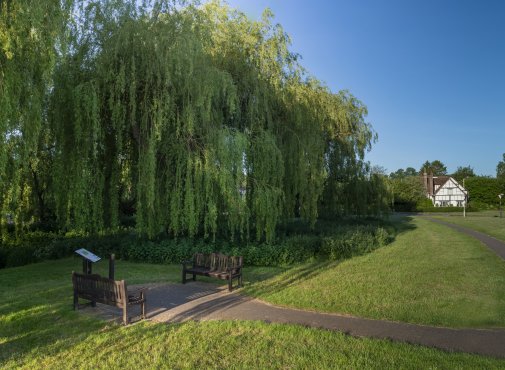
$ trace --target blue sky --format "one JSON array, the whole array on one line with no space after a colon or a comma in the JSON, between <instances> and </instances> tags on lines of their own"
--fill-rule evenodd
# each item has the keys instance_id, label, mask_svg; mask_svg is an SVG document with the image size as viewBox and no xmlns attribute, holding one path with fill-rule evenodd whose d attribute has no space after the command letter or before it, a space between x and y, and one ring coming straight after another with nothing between
<instances>
[{"instance_id":1,"label":"blue sky","mask_svg":"<svg viewBox=\"0 0 505 370\"><path fill-rule=\"evenodd\" d=\"M318 0L228 0L229 5L240 9L254 19L258 19L265 8L269 8L275 13L275 22L280 23L292 38L292 50L303 55L302 63L314 76L323 81L334 91L348 89L368 106L369 119L380 138L366 158L375 164L384 166L389 172L409 166L419 168L424 161L438 159L445 163L450 172L461 166L471 165L477 174L495 175L496 166L505 151L505 1L497 0L379 0L328 1Z\"/></svg>"}]
</instances>

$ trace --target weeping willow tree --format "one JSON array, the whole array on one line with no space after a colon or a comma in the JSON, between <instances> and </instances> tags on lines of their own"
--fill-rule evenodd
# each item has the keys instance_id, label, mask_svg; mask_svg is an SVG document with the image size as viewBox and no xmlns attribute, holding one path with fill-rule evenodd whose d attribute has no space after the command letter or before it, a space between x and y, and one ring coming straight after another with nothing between
<instances>
[{"instance_id":1,"label":"weeping willow tree","mask_svg":"<svg viewBox=\"0 0 505 370\"><path fill-rule=\"evenodd\" d=\"M161 234L267 240L273 240L278 223L293 217L301 217L313 224L320 215L365 215L382 213L385 188L370 172L363 158L376 136L365 121L366 107L348 92L333 93L300 65L298 55L290 51L290 39L280 26L272 23L272 15L267 10L260 21L252 21L243 14L217 2L184 5L168 2L111 1L87 1L74 8L73 19L62 32L67 36L68 44L59 41L56 32L46 51L47 59L39 88L40 96L26 106L11 107L13 100L0 100L0 104L11 108L1 119L3 138L13 149L5 150L0 165L11 168L3 172L12 184L17 183L16 193L4 198L4 204L27 197L42 199L64 229L96 232L118 229L122 213L134 213L138 232L151 237ZM32 163L31 182L13 175L21 166L12 163ZM66 8L63 3L55 2L61 19L48 28L61 29ZM34 183L35 174L43 193L23 189ZM2 32L3 63L10 58ZM27 121L28 113L37 119ZM17 74L9 71L9 79Z\"/></svg>"},{"instance_id":2,"label":"weeping willow tree","mask_svg":"<svg viewBox=\"0 0 505 370\"><path fill-rule=\"evenodd\" d=\"M46 122L46 102L51 83L51 74L57 58L65 44L64 39L65 28L70 15L71 1L59 0L38 1L16 0L0 0L0 209L2 213L1 224L3 229L7 222L15 222L20 229L37 219L45 219L51 200L46 191L50 180L47 175L51 160L50 148L52 143Z\"/></svg>"}]
</instances>

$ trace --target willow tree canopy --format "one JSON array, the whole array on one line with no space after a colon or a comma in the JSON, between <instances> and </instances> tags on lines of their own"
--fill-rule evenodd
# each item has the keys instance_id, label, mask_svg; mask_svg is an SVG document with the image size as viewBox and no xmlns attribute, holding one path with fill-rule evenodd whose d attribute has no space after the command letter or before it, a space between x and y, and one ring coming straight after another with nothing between
<instances>
[{"instance_id":1,"label":"willow tree canopy","mask_svg":"<svg viewBox=\"0 0 505 370\"><path fill-rule=\"evenodd\" d=\"M49 100L44 112L36 112L38 128L44 121L50 150L51 187L47 189L54 201L54 211L62 228L96 232L120 226L120 214L125 204L132 204L138 231L151 237L161 234L214 237L272 239L280 221L299 215L313 223L320 214L374 214L384 210L382 187L375 186L363 157L375 136L365 120L366 107L346 90L335 94L306 72L298 62L298 56L289 50L290 40L280 26L272 24L272 15L267 11L261 21L254 21L216 1L200 6L182 6L163 2L144 7L135 2L97 1L80 8L78 21L69 24L70 45L59 53L51 85L45 85ZM37 140L42 130L33 132ZM25 140L39 142L27 136Z\"/></svg>"}]
</instances>

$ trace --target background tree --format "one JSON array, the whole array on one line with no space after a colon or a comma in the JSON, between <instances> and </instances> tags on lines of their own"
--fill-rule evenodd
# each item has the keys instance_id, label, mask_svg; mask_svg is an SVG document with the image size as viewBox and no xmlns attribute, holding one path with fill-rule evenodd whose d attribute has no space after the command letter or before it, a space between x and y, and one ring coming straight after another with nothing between
<instances>
[{"instance_id":1,"label":"background tree","mask_svg":"<svg viewBox=\"0 0 505 370\"><path fill-rule=\"evenodd\" d=\"M466 179L465 186L469 193L469 204L474 207L484 209L489 207L494 209L499 203L498 193L499 194L503 192L502 185L498 179L489 177L477 176Z\"/></svg>"},{"instance_id":2,"label":"background tree","mask_svg":"<svg viewBox=\"0 0 505 370\"><path fill-rule=\"evenodd\" d=\"M405 176L417 176L418 174L416 170L414 169L416 168L411 167L407 167L405 170Z\"/></svg>"},{"instance_id":3,"label":"background tree","mask_svg":"<svg viewBox=\"0 0 505 370\"><path fill-rule=\"evenodd\" d=\"M391 172L389 176L391 179L402 178L406 177L405 176L405 172L404 169L401 168L394 172Z\"/></svg>"},{"instance_id":4,"label":"background tree","mask_svg":"<svg viewBox=\"0 0 505 370\"><path fill-rule=\"evenodd\" d=\"M390 173L390 178L401 178L411 176L418 176L418 172L412 167L408 167L405 169L401 169L401 168L394 172Z\"/></svg>"},{"instance_id":5,"label":"background tree","mask_svg":"<svg viewBox=\"0 0 505 370\"><path fill-rule=\"evenodd\" d=\"M438 176L447 175L447 169L445 165L440 161L439 160L435 160L431 162L430 161L426 161L421 167L419 172L421 175L425 173L429 174L433 174L434 176Z\"/></svg>"},{"instance_id":6,"label":"background tree","mask_svg":"<svg viewBox=\"0 0 505 370\"><path fill-rule=\"evenodd\" d=\"M499 161L497 165L496 174L497 180L499 184L500 190L500 194L504 193L505 195L505 152L503 155L502 161Z\"/></svg>"},{"instance_id":7,"label":"background tree","mask_svg":"<svg viewBox=\"0 0 505 370\"><path fill-rule=\"evenodd\" d=\"M499 161L497 165L496 172L496 177L501 179L505 179L505 154L504 152L502 161Z\"/></svg>"},{"instance_id":8,"label":"background tree","mask_svg":"<svg viewBox=\"0 0 505 370\"><path fill-rule=\"evenodd\" d=\"M463 179L476 176L472 167L470 166L463 167L459 165L457 169L451 176L455 179L460 183L462 183Z\"/></svg>"},{"instance_id":9,"label":"background tree","mask_svg":"<svg viewBox=\"0 0 505 370\"><path fill-rule=\"evenodd\" d=\"M415 211L418 203L422 200L426 198L424 188L421 179L417 176L411 176L391 179L391 189L394 200L394 211Z\"/></svg>"}]
</instances>

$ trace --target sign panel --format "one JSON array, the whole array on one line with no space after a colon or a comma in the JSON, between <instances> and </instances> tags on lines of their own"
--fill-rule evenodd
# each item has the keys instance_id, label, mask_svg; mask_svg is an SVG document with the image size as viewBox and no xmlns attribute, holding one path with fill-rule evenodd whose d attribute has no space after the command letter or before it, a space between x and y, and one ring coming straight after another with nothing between
<instances>
[{"instance_id":1,"label":"sign panel","mask_svg":"<svg viewBox=\"0 0 505 370\"><path fill-rule=\"evenodd\" d=\"M83 248L80 249L76 250L75 252L88 260L92 262L96 262L102 259L89 251Z\"/></svg>"}]
</instances>

